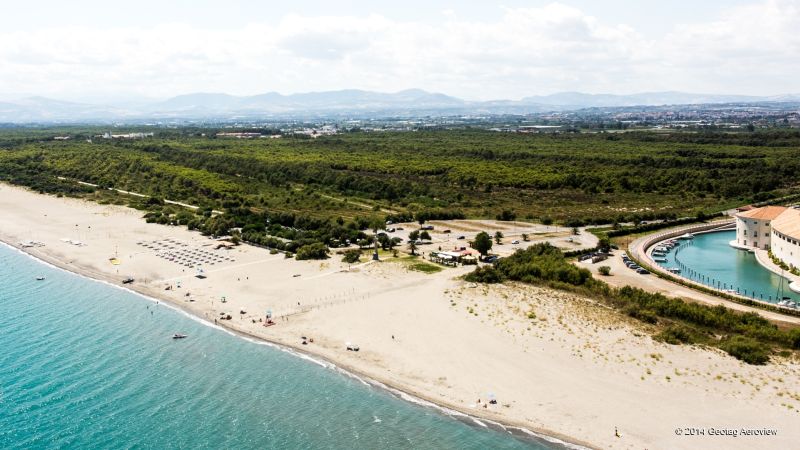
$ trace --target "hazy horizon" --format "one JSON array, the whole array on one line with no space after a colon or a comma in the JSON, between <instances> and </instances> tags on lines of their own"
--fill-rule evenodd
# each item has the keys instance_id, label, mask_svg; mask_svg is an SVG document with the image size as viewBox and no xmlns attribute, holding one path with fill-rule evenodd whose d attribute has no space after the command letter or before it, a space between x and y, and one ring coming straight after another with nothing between
<instances>
[{"instance_id":1,"label":"hazy horizon","mask_svg":"<svg viewBox=\"0 0 800 450\"><path fill-rule=\"evenodd\" d=\"M209 1L162 3L146 0L135 3L80 0L68 3L37 0L4 6L5 25L0 37L0 98L38 96L70 101L160 99L200 92L245 96L273 92L286 94L354 89L384 92L420 89L474 101L508 99L565 92L626 95L635 93L673 91L706 94L769 96L799 92L794 74L800 69L800 40L794 31L800 28L800 7L791 0L677 1L664 8L654 2L566 0L561 2L511 0L500 3L413 0L398 6L360 2L332 5L316 0L302 0L289 5L267 5L247 0L233 0L220 7Z\"/></svg>"},{"instance_id":2,"label":"hazy horizon","mask_svg":"<svg viewBox=\"0 0 800 450\"><path fill-rule=\"evenodd\" d=\"M40 98L68 103L81 103L101 105L108 105L116 103L153 103L167 101L176 98L197 95L215 95L245 98L268 94L278 94L285 97L290 97L296 95L319 94L332 92L359 91L383 94L397 94L408 91L420 90L432 94L439 94L468 102L507 101L515 102L534 97L547 97L565 94L573 94L595 96L611 96L626 97L641 96L651 94L672 94L695 95L699 97L707 96L752 97L762 98L786 96L800 97L800 92L781 92L769 95L756 95L748 93L734 92L717 93L699 92L688 92L673 90L617 93L605 92L588 92L577 90L561 91L538 94L524 94L514 98L502 98L474 99L462 97L445 92L427 90L419 88L411 88L391 91L383 91L364 89L354 87L340 89L313 91L281 92L276 90L267 90L243 94L233 94L222 91L213 92L209 91L202 91L178 93L162 97L158 97L139 95L127 95L123 93L93 98L80 99L41 95L37 93L30 93L8 94L0 92L0 101L11 102Z\"/></svg>"}]
</instances>

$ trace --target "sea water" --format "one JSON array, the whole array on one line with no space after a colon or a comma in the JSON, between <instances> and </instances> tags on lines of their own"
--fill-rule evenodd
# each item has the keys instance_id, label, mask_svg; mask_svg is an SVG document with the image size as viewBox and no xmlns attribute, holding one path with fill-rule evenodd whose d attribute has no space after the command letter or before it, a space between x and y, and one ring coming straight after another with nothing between
<instances>
[{"instance_id":1,"label":"sea water","mask_svg":"<svg viewBox=\"0 0 800 450\"><path fill-rule=\"evenodd\" d=\"M505 431L467 423L472 419L456 418L433 408L416 405L337 370L276 347L255 343L202 323L178 311L125 290L50 267L5 246L0 246L0 449L77 448L187 448L304 448L378 449L411 448L461 448L488 449L553 448L557 445L537 439L519 439ZM175 332L188 334L188 339L170 339Z\"/></svg>"}]
</instances>

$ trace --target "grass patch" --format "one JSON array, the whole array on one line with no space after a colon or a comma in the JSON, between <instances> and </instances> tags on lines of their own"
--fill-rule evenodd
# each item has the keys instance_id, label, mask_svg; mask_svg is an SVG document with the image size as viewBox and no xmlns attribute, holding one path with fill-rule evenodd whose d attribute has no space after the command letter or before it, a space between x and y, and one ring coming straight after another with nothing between
<instances>
[{"instance_id":1,"label":"grass patch","mask_svg":"<svg viewBox=\"0 0 800 450\"><path fill-rule=\"evenodd\" d=\"M442 271L444 269L440 266L421 261L415 261L407 264L408 269L429 274L437 273Z\"/></svg>"}]
</instances>

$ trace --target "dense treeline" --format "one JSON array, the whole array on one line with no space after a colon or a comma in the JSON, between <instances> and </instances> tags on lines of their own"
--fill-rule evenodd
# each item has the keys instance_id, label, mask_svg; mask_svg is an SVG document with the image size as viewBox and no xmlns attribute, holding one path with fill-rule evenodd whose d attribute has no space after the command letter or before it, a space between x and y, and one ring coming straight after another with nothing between
<instances>
[{"instance_id":1,"label":"dense treeline","mask_svg":"<svg viewBox=\"0 0 800 450\"><path fill-rule=\"evenodd\" d=\"M722 214L715 214L709 215L702 213L695 217L690 217L674 220L668 220L660 222L637 224L633 227L610 230L604 234L609 238L625 236L633 234L644 233L693 223L702 222L715 217L720 217Z\"/></svg>"},{"instance_id":2,"label":"dense treeline","mask_svg":"<svg viewBox=\"0 0 800 450\"><path fill-rule=\"evenodd\" d=\"M354 198L395 210L399 213L438 210L458 211L467 216L494 217L508 211L518 218L570 220L593 224L620 221L667 219L714 210L744 202L766 200L797 184L800 174L800 139L795 132L751 133L657 133L524 135L471 130L403 133L356 133L311 139L294 138L242 140L213 138L215 130L158 130L158 137L135 141L94 139L91 144L76 137L94 135L91 129L76 129L73 141L47 141L47 130L37 130L29 137L26 130L0 130L0 177L22 184L34 184L25 174L43 178L61 176L117 188L220 208L222 202L284 210L303 210L308 199L287 202L288 190L299 189L331 197L330 205L315 205L315 209L342 209L333 199ZM57 134L71 134L60 129Z\"/></svg>"},{"instance_id":3,"label":"dense treeline","mask_svg":"<svg viewBox=\"0 0 800 450\"><path fill-rule=\"evenodd\" d=\"M77 195L113 202L111 188L140 193L155 199L167 199L199 206L197 213L178 210L161 202L144 203L132 197L128 202L149 212L148 221L187 226L215 236L241 229L242 239L290 252L316 241L333 247L348 242L368 243L372 238L369 223L378 215L395 222L466 218L489 218L556 221L572 226L648 220L670 220L792 193L800 178L800 136L792 132L758 133L695 133L565 134L527 135L474 130L377 133L354 133L311 139L291 138L246 140L215 138L217 129L155 129L156 137L139 140L108 140L95 137L105 130L80 127L53 129L0 129L0 179L58 195ZM70 135L69 141L54 141L57 135Z\"/></svg>"},{"instance_id":4,"label":"dense treeline","mask_svg":"<svg viewBox=\"0 0 800 450\"><path fill-rule=\"evenodd\" d=\"M632 317L651 324L660 324L665 327L657 337L669 343L698 343L716 346L747 363L762 364L767 363L772 346L800 350L800 328L782 330L756 313L737 313L721 305L713 307L681 300L631 287L616 289L592 277L591 272L570 263L558 248L545 243L535 245L523 250L519 250L509 257L499 259L494 265L479 268L465 277L468 281L491 283L513 280L575 291L597 298Z\"/></svg>"}]
</instances>

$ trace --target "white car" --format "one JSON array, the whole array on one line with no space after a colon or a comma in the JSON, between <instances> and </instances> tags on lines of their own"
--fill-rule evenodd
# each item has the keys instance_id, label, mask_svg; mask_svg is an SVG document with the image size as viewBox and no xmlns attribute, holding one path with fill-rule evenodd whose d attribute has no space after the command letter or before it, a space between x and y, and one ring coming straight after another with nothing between
<instances>
[{"instance_id":1,"label":"white car","mask_svg":"<svg viewBox=\"0 0 800 450\"><path fill-rule=\"evenodd\" d=\"M512 242L513 245L517 245L521 242L519 240L515 240L513 241Z\"/></svg>"}]
</instances>

